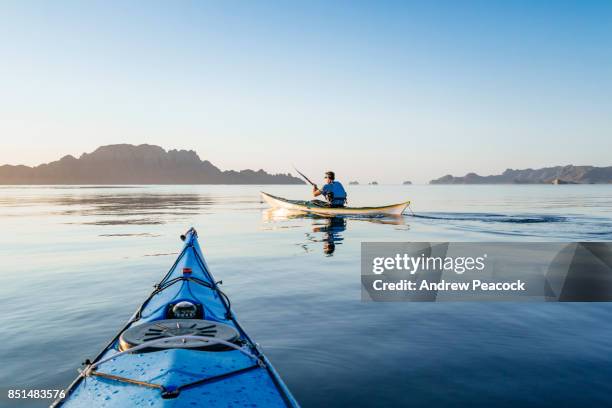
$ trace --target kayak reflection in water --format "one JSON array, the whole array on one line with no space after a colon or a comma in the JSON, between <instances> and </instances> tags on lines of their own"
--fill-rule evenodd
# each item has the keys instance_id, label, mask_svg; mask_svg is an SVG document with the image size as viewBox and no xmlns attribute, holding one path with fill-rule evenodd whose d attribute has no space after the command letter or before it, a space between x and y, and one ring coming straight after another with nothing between
<instances>
[{"instance_id":1,"label":"kayak reflection in water","mask_svg":"<svg viewBox=\"0 0 612 408\"><path fill-rule=\"evenodd\" d=\"M339 242L343 240L342 233L346 230L347 220L343 217L332 217L326 219L326 225L317 225L313 227L313 232L318 233L323 233L323 251L325 255L332 256L336 248L336 242Z\"/></svg>"},{"instance_id":2,"label":"kayak reflection in water","mask_svg":"<svg viewBox=\"0 0 612 408\"><path fill-rule=\"evenodd\" d=\"M272 208L262 211L262 220L266 223L277 224L270 228L265 228L271 231L289 228L296 228L305 227L309 230L305 232L306 241L298 244L307 252L312 252L313 247L318 247L322 243L324 255L330 256L335 252L337 245L342 243L348 237L346 233L349 223L357 223L357 222L390 226L398 230L409 231L409 227L405 222L404 216L372 217L346 216L322 216L301 211L295 210L289 210L281 208ZM308 225L299 223L299 220L309 220Z\"/></svg>"},{"instance_id":3,"label":"kayak reflection in water","mask_svg":"<svg viewBox=\"0 0 612 408\"><path fill-rule=\"evenodd\" d=\"M324 177L325 183L320 190L317 185L313 184L313 196L316 197L322 195L328 201L316 200L311 201L319 206L336 207L344 207L347 200L347 195L345 190L341 183L335 180L335 173L332 171L327 171Z\"/></svg>"}]
</instances>

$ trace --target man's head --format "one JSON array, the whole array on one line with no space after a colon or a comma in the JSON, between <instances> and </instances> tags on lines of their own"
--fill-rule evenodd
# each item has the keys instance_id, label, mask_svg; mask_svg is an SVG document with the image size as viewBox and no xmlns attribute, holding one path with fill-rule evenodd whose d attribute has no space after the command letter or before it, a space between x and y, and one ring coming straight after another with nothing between
<instances>
[{"instance_id":1,"label":"man's head","mask_svg":"<svg viewBox=\"0 0 612 408\"><path fill-rule=\"evenodd\" d=\"M325 174L325 178L326 182L330 183L334 181L335 179L335 173L332 171L327 171Z\"/></svg>"}]
</instances>

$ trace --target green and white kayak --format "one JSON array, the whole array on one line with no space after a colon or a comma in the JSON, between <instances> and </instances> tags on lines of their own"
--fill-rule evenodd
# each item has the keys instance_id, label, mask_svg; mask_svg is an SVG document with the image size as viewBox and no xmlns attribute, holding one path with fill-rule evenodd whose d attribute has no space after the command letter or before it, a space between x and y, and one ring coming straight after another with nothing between
<instances>
[{"instance_id":1,"label":"green and white kayak","mask_svg":"<svg viewBox=\"0 0 612 408\"><path fill-rule=\"evenodd\" d=\"M198 243L196 231L192 228L183 236L184 246L174 265L124 327L93 360L85 362L82 372L65 391L64 397L54 403L51 407L78 408L121 407L214 407L218 408L241 407L299 407L297 403L269 361L243 330L230 307L229 299L222 291L207 266Z\"/></svg>"},{"instance_id":2,"label":"green and white kayak","mask_svg":"<svg viewBox=\"0 0 612 408\"><path fill-rule=\"evenodd\" d=\"M346 215L375 216L397 216L401 215L411 202L409 201L385 206L375 207L328 207L320 205L310 201L290 200L272 195L261 191L262 199L269 204L272 208L278 208L293 211L297 211L327 216Z\"/></svg>"}]
</instances>

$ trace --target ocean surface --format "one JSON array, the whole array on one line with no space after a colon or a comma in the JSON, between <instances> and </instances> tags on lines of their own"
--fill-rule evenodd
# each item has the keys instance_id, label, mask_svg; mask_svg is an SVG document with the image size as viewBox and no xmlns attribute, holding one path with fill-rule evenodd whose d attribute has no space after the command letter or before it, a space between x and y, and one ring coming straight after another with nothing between
<instances>
[{"instance_id":1,"label":"ocean surface","mask_svg":"<svg viewBox=\"0 0 612 408\"><path fill-rule=\"evenodd\" d=\"M392 219L290 217L267 210L257 194L261 190L289 198L306 199L310 190L304 186L109 186L0 187L0 309L0 392L0 407L46 407L51 401L8 401L7 389L63 389L76 375L81 362L95 355L127 320L175 260L182 243L177 237L191 226L196 227L211 270L222 282L243 327L262 347L303 407L409 406L414 407L567 407L612 406L612 304L498 303L362 303L360 289L360 242L367 241L612 241L612 186L349 186L350 205L380 205L412 199L412 214Z\"/></svg>"}]
</instances>

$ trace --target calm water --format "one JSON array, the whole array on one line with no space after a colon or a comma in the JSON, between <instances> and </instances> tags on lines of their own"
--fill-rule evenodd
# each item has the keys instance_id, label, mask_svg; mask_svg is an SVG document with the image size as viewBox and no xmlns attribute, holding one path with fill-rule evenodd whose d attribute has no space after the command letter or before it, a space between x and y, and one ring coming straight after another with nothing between
<instances>
[{"instance_id":1,"label":"calm water","mask_svg":"<svg viewBox=\"0 0 612 408\"><path fill-rule=\"evenodd\" d=\"M6 401L6 388L64 388L74 377L82 360L93 356L112 337L174 261L181 244L177 236L190 226L196 226L212 272L222 281L244 328L260 343L298 400L306 407L333 406L388 406L394 404L416 407L497 406L599 406L612 404L612 304L412 303L377 304L360 302L359 250L361 241L561 241L612 240L612 186L350 186L350 205L383 204L412 199L415 215L396 219L343 219L291 218L267 211L260 201L257 186L150 186L142 187L0 187L0 262L3 280L0 289L2 340L0 344L0 406L46 406L49 402L15 403ZM285 197L306 198L309 190L302 186L267 186L262 189Z\"/></svg>"}]
</instances>

